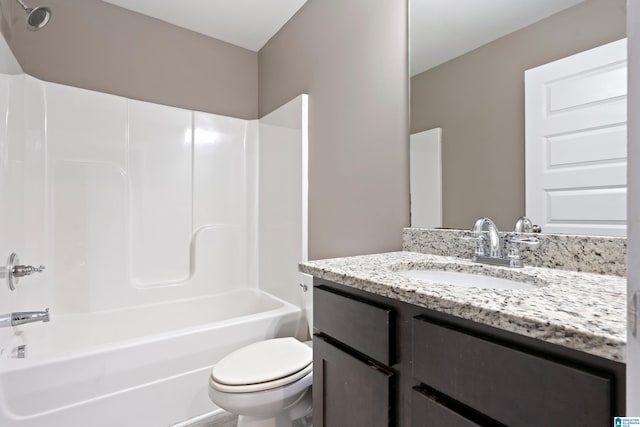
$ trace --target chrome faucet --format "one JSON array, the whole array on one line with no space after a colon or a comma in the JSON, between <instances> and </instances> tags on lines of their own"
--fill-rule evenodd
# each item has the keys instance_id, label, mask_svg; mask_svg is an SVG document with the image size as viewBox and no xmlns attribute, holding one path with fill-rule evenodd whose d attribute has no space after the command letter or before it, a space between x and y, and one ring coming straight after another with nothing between
<instances>
[{"instance_id":1,"label":"chrome faucet","mask_svg":"<svg viewBox=\"0 0 640 427\"><path fill-rule=\"evenodd\" d=\"M15 290L16 286L19 282L19 278L31 275L35 273L40 273L46 268L41 265L38 267L27 265L21 265L17 253L12 253L8 259L5 267L0 267L0 278L6 278L7 285L11 291Z\"/></svg>"},{"instance_id":2,"label":"chrome faucet","mask_svg":"<svg viewBox=\"0 0 640 427\"><path fill-rule=\"evenodd\" d=\"M540 233L541 229L538 225L534 225L530 219L523 216L518 219L514 228L513 235L509 236L507 240L508 246L508 254L507 256L510 261L510 265L514 267L522 267L523 265L522 255L520 251L519 244L524 244L534 248L539 245L539 239L532 237L523 237L518 234L523 233Z\"/></svg>"},{"instance_id":3,"label":"chrome faucet","mask_svg":"<svg viewBox=\"0 0 640 427\"><path fill-rule=\"evenodd\" d=\"M477 220L472 229L470 235L473 238L477 239L479 243L476 250L476 256L486 256L484 248L484 236L482 232L486 229L488 231L489 241L489 251L490 249L489 258L502 258L502 243L497 226L495 224L490 218L482 217Z\"/></svg>"},{"instance_id":4,"label":"chrome faucet","mask_svg":"<svg viewBox=\"0 0 640 427\"><path fill-rule=\"evenodd\" d=\"M476 240L477 244L475 252L474 261L485 263L496 264L495 260L502 259L502 241L498 230L494 222L490 219L485 217L480 217L475 223L471 231L462 236L463 239L470 240ZM488 236L484 232L485 228L488 233L489 243L489 252L488 256L485 247L485 242Z\"/></svg>"},{"instance_id":5,"label":"chrome faucet","mask_svg":"<svg viewBox=\"0 0 640 427\"><path fill-rule=\"evenodd\" d=\"M534 247L538 246L539 240L533 237L521 237L518 233L533 231L535 227L528 218L522 217L518 220L513 234L506 234L503 238L495 224L491 219L484 217L480 217L475 223L470 232L462 236L463 239L470 240L476 240L477 244L473 260L480 263L513 267L523 267L523 262L518 244L525 244ZM485 242L488 236L489 243L488 246L489 254L485 248ZM507 255L503 256L503 247L506 243L507 249Z\"/></svg>"},{"instance_id":6,"label":"chrome faucet","mask_svg":"<svg viewBox=\"0 0 640 427\"><path fill-rule=\"evenodd\" d=\"M20 325L29 323L40 322L50 322L49 312L48 308L44 311L21 312L17 312L1 315L0 316L0 327L7 327Z\"/></svg>"}]
</instances>

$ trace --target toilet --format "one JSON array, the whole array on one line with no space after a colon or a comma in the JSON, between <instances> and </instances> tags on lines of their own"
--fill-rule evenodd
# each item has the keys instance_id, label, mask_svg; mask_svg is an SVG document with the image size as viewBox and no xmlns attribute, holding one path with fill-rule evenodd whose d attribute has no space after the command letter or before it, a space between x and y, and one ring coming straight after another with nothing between
<instances>
[{"instance_id":1,"label":"toilet","mask_svg":"<svg viewBox=\"0 0 640 427\"><path fill-rule=\"evenodd\" d=\"M296 422L295 426L311 426L312 401L311 390L313 376L312 367L312 354L311 341L303 343L292 337L285 337L256 342L241 348L227 355L212 369L209 381L209 398L219 407L229 412L239 415L237 427L290 427ZM312 318L310 310L306 309L308 319ZM312 332L311 319L308 327Z\"/></svg>"}]
</instances>

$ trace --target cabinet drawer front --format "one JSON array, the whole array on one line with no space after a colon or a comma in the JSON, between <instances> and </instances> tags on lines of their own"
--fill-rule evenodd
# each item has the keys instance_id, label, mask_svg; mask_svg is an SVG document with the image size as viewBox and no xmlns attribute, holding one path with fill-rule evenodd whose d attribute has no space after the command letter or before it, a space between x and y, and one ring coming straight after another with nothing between
<instances>
[{"instance_id":1,"label":"cabinet drawer front","mask_svg":"<svg viewBox=\"0 0 640 427\"><path fill-rule=\"evenodd\" d=\"M523 426L554 426L558 425L603 426L611 423L612 380L605 375L599 375L523 351L469 335L460 331L432 323L420 317L413 319L413 375L423 383L456 400L504 424Z\"/></svg>"},{"instance_id":2,"label":"cabinet drawer front","mask_svg":"<svg viewBox=\"0 0 640 427\"><path fill-rule=\"evenodd\" d=\"M314 286L314 328L352 348L388 366L392 364L390 339L391 327L391 310L383 308L340 294L321 286Z\"/></svg>"},{"instance_id":3,"label":"cabinet drawer front","mask_svg":"<svg viewBox=\"0 0 640 427\"><path fill-rule=\"evenodd\" d=\"M432 397L415 389L412 391L411 412L411 416L412 426L416 427L421 426L436 426L459 427L479 427L480 425L470 420L462 415L443 405Z\"/></svg>"},{"instance_id":4,"label":"cabinet drawer front","mask_svg":"<svg viewBox=\"0 0 640 427\"><path fill-rule=\"evenodd\" d=\"M391 383L393 376L391 372L358 358L335 346L318 336L314 336L313 344L314 360L313 409L314 425L326 427L387 427L392 425L391 416Z\"/></svg>"}]
</instances>

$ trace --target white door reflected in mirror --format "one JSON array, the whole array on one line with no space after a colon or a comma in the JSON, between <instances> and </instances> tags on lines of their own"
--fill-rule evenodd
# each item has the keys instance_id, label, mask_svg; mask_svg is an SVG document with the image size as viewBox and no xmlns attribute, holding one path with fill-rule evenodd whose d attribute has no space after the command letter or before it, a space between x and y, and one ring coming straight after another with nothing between
<instances>
[{"instance_id":1,"label":"white door reflected in mirror","mask_svg":"<svg viewBox=\"0 0 640 427\"><path fill-rule=\"evenodd\" d=\"M627 115L627 39L623 39L525 71L526 163L526 216L548 233L558 233L618 236L626 236L626 223Z\"/></svg>"},{"instance_id":2,"label":"white door reflected in mirror","mask_svg":"<svg viewBox=\"0 0 640 427\"><path fill-rule=\"evenodd\" d=\"M442 178L441 145L442 131L440 127L410 135L410 173L411 227L418 228L434 228L442 226Z\"/></svg>"}]
</instances>

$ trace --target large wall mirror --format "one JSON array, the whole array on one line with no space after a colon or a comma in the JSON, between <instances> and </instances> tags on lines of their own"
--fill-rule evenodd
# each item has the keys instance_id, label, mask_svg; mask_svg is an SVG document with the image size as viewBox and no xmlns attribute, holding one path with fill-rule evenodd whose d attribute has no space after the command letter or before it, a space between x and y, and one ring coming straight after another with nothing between
<instances>
[{"instance_id":1,"label":"large wall mirror","mask_svg":"<svg viewBox=\"0 0 640 427\"><path fill-rule=\"evenodd\" d=\"M441 174L441 227L469 229L478 217L487 216L493 219L501 230L511 230L517 218L525 214L525 71L626 37L626 0L410 0L411 135L434 129L440 138ZM412 158L412 170L424 163ZM412 193L412 205L418 201Z\"/></svg>"}]
</instances>

